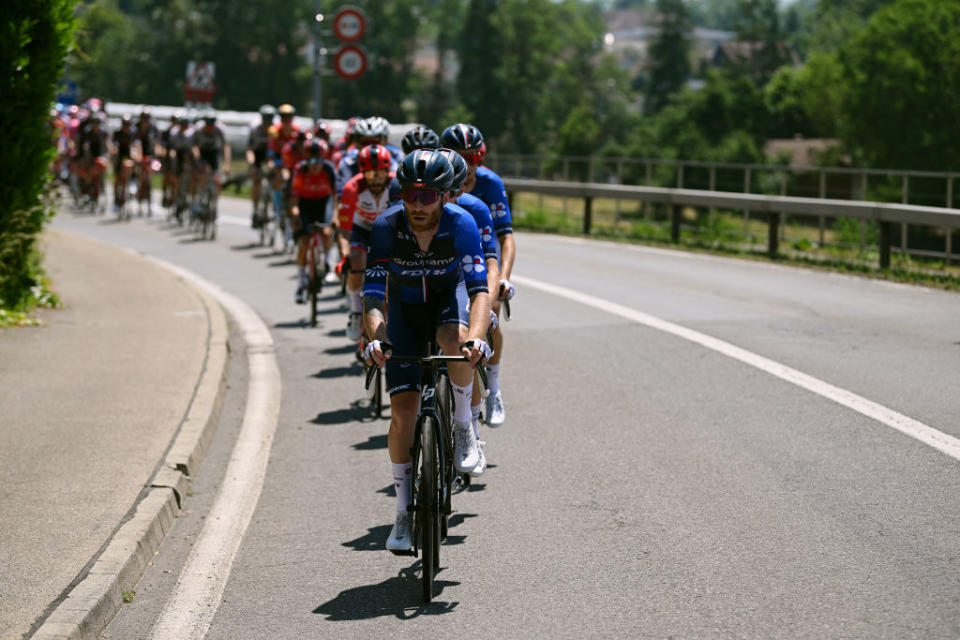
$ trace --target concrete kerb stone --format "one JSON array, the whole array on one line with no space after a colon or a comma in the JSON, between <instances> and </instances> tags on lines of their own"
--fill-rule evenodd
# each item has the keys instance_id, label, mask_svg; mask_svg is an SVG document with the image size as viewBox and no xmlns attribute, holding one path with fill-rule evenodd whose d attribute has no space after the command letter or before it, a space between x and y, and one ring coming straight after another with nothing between
<instances>
[{"instance_id":1,"label":"concrete kerb stone","mask_svg":"<svg viewBox=\"0 0 960 640\"><path fill-rule=\"evenodd\" d=\"M95 640L116 614L123 603L123 592L132 591L142 577L173 525L190 486L191 472L195 473L203 459L211 441L219 419L226 383L228 348L228 327L224 311L206 292L184 280L202 299L211 324L207 360L187 416L170 448L162 466L152 479L149 492L138 504L133 518L122 525L84 579L78 583L32 636L36 640Z\"/></svg>"}]
</instances>

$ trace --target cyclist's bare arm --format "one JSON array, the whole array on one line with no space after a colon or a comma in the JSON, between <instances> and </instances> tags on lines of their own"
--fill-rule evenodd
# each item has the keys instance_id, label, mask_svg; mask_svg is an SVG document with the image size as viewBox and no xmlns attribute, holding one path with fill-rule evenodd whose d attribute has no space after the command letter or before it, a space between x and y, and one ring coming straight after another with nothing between
<instances>
[{"instance_id":1,"label":"cyclist's bare arm","mask_svg":"<svg viewBox=\"0 0 960 640\"><path fill-rule=\"evenodd\" d=\"M488 291L492 292L497 291L499 286L500 276L498 261L494 256L486 259Z\"/></svg>"},{"instance_id":2,"label":"cyclist's bare arm","mask_svg":"<svg viewBox=\"0 0 960 640\"><path fill-rule=\"evenodd\" d=\"M467 336L467 340L485 340L487 328L490 322L490 305L489 294L485 292L480 292L473 295L470 299L470 305L469 322Z\"/></svg>"},{"instance_id":3,"label":"cyclist's bare arm","mask_svg":"<svg viewBox=\"0 0 960 640\"><path fill-rule=\"evenodd\" d=\"M385 316L384 309L384 301L378 298L372 297L364 297L363 301L364 317L364 323L367 336L374 340L387 341ZM385 364L386 359L382 352L373 351L373 358L377 365L381 367Z\"/></svg>"},{"instance_id":4,"label":"cyclist's bare arm","mask_svg":"<svg viewBox=\"0 0 960 640\"><path fill-rule=\"evenodd\" d=\"M504 280L510 280L514 263L516 247L513 233L506 233L500 236L502 258L501 262L503 267L500 278ZM497 289L491 289L492 292Z\"/></svg>"}]
</instances>

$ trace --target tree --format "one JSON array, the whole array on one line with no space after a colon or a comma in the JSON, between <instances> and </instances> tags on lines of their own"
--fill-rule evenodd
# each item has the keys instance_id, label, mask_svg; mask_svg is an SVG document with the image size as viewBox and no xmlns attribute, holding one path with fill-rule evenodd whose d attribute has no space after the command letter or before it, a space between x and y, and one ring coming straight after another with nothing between
<instances>
[{"instance_id":1,"label":"tree","mask_svg":"<svg viewBox=\"0 0 960 640\"><path fill-rule=\"evenodd\" d=\"M840 51L840 59L844 69L844 83L848 86L844 106L846 125L845 138L851 146L862 151L868 161L877 166L900 168L946 170L960 168L960 129L957 125L956 106L960 97L960 40L955 35L960 32L960 0L898 0L873 14L864 30Z\"/></svg>"},{"instance_id":2,"label":"tree","mask_svg":"<svg viewBox=\"0 0 960 640\"><path fill-rule=\"evenodd\" d=\"M649 88L645 98L644 110L648 113L655 113L664 107L671 96L684 86L690 72L689 52L690 48L689 32L691 28L688 11L683 0L657 0L657 10L659 17L659 31L650 48L651 66Z\"/></svg>"},{"instance_id":3,"label":"tree","mask_svg":"<svg viewBox=\"0 0 960 640\"><path fill-rule=\"evenodd\" d=\"M753 53L746 65L746 69L759 85L767 82L781 65L786 61L781 34L777 0L738 0L735 22L738 40L755 44Z\"/></svg>"},{"instance_id":4,"label":"tree","mask_svg":"<svg viewBox=\"0 0 960 640\"><path fill-rule=\"evenodd\" d=\"M64 60L73 40L74 21L72 0L7 0L0 4L0 103L0 122L7 123L4 133L4 151L0 156L0 307L15 308L23 306L29 298L31 287L38 285L38 256L35 245L37 235L51 213L45 207L41 195L49 176L49 167L54 151L51 141L48 114L62 73Z\"/></svg>"}]
</instances>

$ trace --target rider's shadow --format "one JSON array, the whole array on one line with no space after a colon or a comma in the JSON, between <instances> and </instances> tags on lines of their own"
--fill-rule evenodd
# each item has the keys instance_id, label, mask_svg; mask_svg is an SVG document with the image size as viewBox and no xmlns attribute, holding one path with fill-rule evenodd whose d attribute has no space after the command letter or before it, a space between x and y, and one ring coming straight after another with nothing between
<instances>
[{"instance_id":1,"label":"rider's shadow","mask_svg":"<svg viewBox=\"0 0 960 640\"><path fill-rule=\"evenodd\" d=\"M417 560L409 567L400 570L398 575L376 584L357 587L340 592L338 596L314 609L312 613L326 615L326 620L333 621L361 620L385 616L391 616L404 620L426 615L438 615L452 612L458 606L459 602L444 602L436 600L442 593L444 588L459 585L459 582L440 580L438 574L434 581L434 600L429 604L423 603L422 588L419 569L421 561Z\"/></svg>"},{"instance_id":2,"label":"rider's shadow","mask_svg":"<svg viewBox=\"0 0 960 640\"><path fill-rule=\"evenodd\" d=\"M388 445L388 434L382 434L380 435L370 436L367 441L358 443L351 446L356 450L376 450L387 449Z\"/></svg>"},{"instance_id":3,"label":"rider's shadow","mask_svg":"<svg viewBox=\"0 0 960 640\"><path fill-rule=\"evenodd\" d=\"M350 408L342 408L327 412L317 414L310 422L321 425L340 425L349 424L355 422L371 422L375 420L368 407L361 405L359 401L355 401Z\"/></svg>"}]
</instances>

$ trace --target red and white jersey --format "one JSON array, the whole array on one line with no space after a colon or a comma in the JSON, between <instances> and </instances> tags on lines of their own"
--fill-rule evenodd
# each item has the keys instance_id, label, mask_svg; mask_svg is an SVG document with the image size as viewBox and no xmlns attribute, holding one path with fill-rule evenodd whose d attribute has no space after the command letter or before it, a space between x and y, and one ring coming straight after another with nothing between
<instances>
[{"instance_id":1,"label":"red and white jersey","mask_svg":"<svg viewBox=\"0 0 960 640\"><path fill-rule=\"evenodd\" d=\"M340 227L345 231L349 232L355 224L360 228L369 230L379 214L385 210L389 201L389 185L394 176L393 172L389 174L382 191L378 196L372 193L362 173L352 177L344 186L341 196L338 217Z\"/></svg>"}]
</instances>

